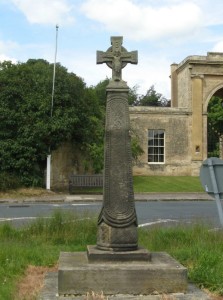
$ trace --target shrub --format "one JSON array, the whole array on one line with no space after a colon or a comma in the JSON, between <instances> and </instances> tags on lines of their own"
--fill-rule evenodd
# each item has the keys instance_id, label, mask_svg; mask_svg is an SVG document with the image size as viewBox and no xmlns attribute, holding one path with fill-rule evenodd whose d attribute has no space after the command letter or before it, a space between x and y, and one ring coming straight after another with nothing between
<instances>
[{"instance_id":1,"label":"shrub","mask_svg":"<svg viewBox=\"0 0 223 300\"><path fill-rule=\"evenodd\" d=\"M15 175L7 173L8 172L4 172L0 173L0 191L4 191L12 189L15 189L21 186L21 183L19 179Z\"/></svg>"}]
</instances>

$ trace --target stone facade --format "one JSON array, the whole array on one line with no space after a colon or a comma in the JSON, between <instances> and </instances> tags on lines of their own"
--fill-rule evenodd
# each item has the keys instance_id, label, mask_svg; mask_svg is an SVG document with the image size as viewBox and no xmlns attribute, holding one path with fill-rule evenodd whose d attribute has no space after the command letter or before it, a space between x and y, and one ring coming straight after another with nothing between
<instances>
[{"instance_id":1,"label":"stone facade","mask_svg":"<svg viewBox=\"0 0 223 300\"><path fill-rule=\"evenodd\" d=\"M223 96L223 53L214 53L210 52L205 56L189 56L179 64L171 64L171 108L153 107L136 107L130 108L130 116L132 125L138 133L144 153L141 157L139 163L134 168L134 174L139 175L185 175L198 176L202 161L207 158L207 109L209 101L213 95ZM148 130L153 129L162 129L165 133L165 161L162 163L148 163Z\"/></svg>"},{"instance_id":2,"label":"stone facade","mask_svg":"<svg viewBox=\"0 0 223 300\"><path fill-rule=\"evenodd\" d=\"M182 109L172 108L148 107L134 107L130 109L130 114L131 126L139 138L141 146L144 151L143 155L139 158L139 162L134 166L133 171L135 175L191 175L191 158L188 149L190 148L191 138L191 134L190 130L191 126L191 113L188 109L180 108ZM154 163L148 164L148 129L162 129L165 133L165 159L163 163Z\"/></svg>"},{"instance_id":3,"label":"stone facade","mask_svg":"<svg viewBox=\"0 0 223 300\"><path fill-rule=\"evenodd\" d=\"M216 53L210 52L205 56L189 56L180 63L171 65L171 107L130 107L130 116L131 126L137 133L144 153L139 159L138 164L134 166L133 171L134 175L151 175L198 176L201 164L207 157L207 109L209 101L214 94L223 97L223 53ZM66 150L62 149L53 154L52 159L52 186L64 185L67 181L70 173L79 173L77 166L78 162L78 157L69 146ZM164 130L165 134L165 158L163 163L148 163L148 130L159 129ZM222 149L221 145L221 155L223 156Z\"/></svg>"},{"instance_id":4,"label":"stone facade","mask_svg":"<svg viewBox=\"0 0 223 300\"><path fill-rule=\"evenodd\" d=\"M87 173L88 174L92 174L93 172L91 164L82 151L80 151L77 145L67 142L62 145L62 146L52 153L51 160L51 188L54 190L68 190L69 182L69 175L83 174Z\"/></svg>"}]
</instances>

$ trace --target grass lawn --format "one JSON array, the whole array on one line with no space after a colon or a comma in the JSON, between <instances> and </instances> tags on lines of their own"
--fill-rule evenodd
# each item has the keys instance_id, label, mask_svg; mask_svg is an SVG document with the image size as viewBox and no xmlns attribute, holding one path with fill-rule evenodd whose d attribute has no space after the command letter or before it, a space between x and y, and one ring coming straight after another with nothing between
<instances>
[{"instance_id":1,"label":"grass lawn","mask_svg":"<svg viewBox=\"0 0 223 300\"><path fill-rule=\"evenodd\" d=\"M200 182L199 177L183 176L134 176L133 181L134 179L134 193L142 193L157 192L162 193L174 192L178 193L183 192L204 192ZM48 196L56 193L52 191L47 191L46 189L36 188L19 188L21 189L5 191L4 192L0 190L0 198L17 198L24 197L28 198L34 196L36 197L41 196ZM91 194L91 193L95 194L101 194L104 190L101 188L92 188L94 189L86 188L81 189L74 189L74 194L82 194L86 193ZM68 194L68 190L63 192Z\"/></svg>"},{"instance_id":2,"label":"grass lawn","mask_svg":"<svg viewBox=\"0 0 223 300\"><path fill-rule=\"evenodd\" d=\"M71 213L64 213L56 210L51 219L39 219L30 225L19 229L15 229L8 224L4 224L0 226L0 238L1 242L0 261L0 299L9 300L14 299L19 300L36 298L25 298L23 293L23 298L19 297L20 286L19 282L24 275L27 268L31 266L52 266L56 265L58 260L60 251L85 251L87 245L96 243L97 222L94 217L87 215L81 216L82 220L77 219L81 217ZM165 251L174 257L181 263L188 268L189 280L202 288L206 288L215 293L223 295L223 231L210 231L209 228L201 224L196 224L191 226L163 227L151 227L148 229L139 228L139 244L152 251Z\"/></svg>"},{"instance_id":3,"label":"grass lawn","mask_svg":"<svg viewBox=\"0 0 223 300\"><path fill-rule=\"evenodd\" d=\"M147 193L152 192L165 193L171 192L175 193L186 192L204 192L199 177L185 176L134 176L133 180L134 186L134 192L139 193ZM88 188L84 188L82 189L74 190L74 193L102 193L102 188L96 188L92 189Z\"/></svg>"},{"instance_id":4,"label":"grass lawn","mask_svg":"<svg viewBox=\"0 0 223 300\"><path fill-rule=\"evenodd\" d=\"M200 182L199 177L185 176L134 176L134 191L139 193L142 192L204 192Z\"/></svg>"}]
</instances>

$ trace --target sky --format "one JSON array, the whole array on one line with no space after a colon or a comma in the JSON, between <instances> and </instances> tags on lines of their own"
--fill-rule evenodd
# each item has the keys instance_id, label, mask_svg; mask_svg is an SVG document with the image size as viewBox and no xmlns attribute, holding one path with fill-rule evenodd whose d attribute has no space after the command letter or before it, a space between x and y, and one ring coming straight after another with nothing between
<instances>
[{"instance_id":1,"label":"sky","mask_svg":"<svg viewBox=\"0 0 223 300\"><path fill-rule=\"evenodd\" d=\"M56 61L84 80L87 86L94 86L107 77L111 79L111 69L105 64L96 64L96 50L106 51L111 45L110 36L123 36L123 46L129 51L138 50L138 65L129 64L122 70L123 78L130 87L138 86L138 94L144 94L153 84L156 91L170 99L170 67L172 63L179 63L189 55L207 55L207 52L223 52L223 0L217 0L76 0L0 0L0 61L9 60L15 63L20 62L25 62L29 59L44 59L54 64L56 45L57 49ZM56 25L60 26L56 32Z\"/></svg>"}]
</instances>

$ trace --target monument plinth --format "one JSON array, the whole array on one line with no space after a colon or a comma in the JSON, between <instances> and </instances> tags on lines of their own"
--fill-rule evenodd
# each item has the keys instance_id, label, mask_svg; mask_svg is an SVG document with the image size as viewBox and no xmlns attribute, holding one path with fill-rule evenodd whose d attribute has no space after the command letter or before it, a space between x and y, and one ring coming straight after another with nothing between
<instances>
[{"instance_id":1,"label":"monument plinth","mask_svg":"<svg viewBox=\"0 0 223 300\"><path fill-rule=\"evenodd\" d=\"M155 291L161 293L186 292L187 286L187 270L166 253L151 253L146 249L138 247L137 220L134 198L133 186L132 165L128 95L129 89L126 82L122 80L122 70L128 63L137 64L137 51L128 52L122 45L123 37L111 37L111 45L106 52L97 51L97 64L106 63L112 70L112 79L109 83L106 90L107 95L105 135L104 170L103 204L98 219L97 246L88 246L87 252L69 253L62 252L59 260L58 283L58 291L59 295L85 294L91 291L98 292L103 291L104 294L150 294Z\"/></svg>"}]
</instances>

